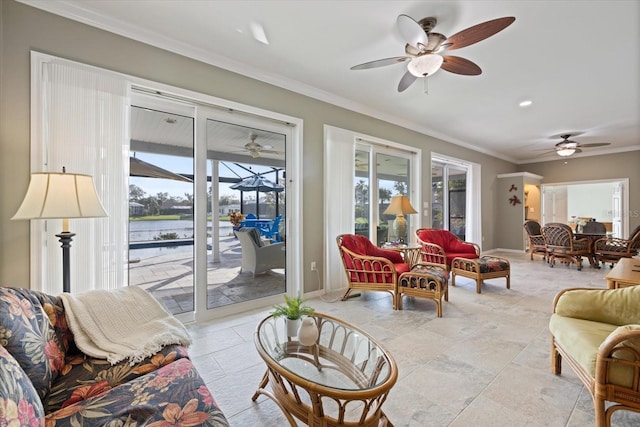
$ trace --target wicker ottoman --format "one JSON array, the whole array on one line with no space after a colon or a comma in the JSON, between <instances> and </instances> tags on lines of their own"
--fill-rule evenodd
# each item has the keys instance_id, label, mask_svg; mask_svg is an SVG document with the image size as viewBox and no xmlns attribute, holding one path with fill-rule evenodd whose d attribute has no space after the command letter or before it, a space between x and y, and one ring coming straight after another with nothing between
<instances>
[{"instance_id":1,"label":"wicker ottoman","mask_svg":"<svg viewBox=\"0 0 640 427\"><path fill-rule=\"evenodd\" d=\"M402 310L402 297L405 295L431 299L434 300L437 306L437 316L442 317L442 296L448 302L448 283L449 273L444 269L438 266L423 264L417 264L408 272L402 273L398 279L396 295L397 306L398 310Z\"/></svg>"},{"instance_id":2,"label":"wicker ottoman","mask_svg":"<svg viewBox=\"0 0 640 427\"><path fill-rule=\"evenodd\" d=\"M477 293L481 293L482 280L488 279L506 277L506 288L510 290L510 264L508 260L503 258L490 256L483 256L476 259L454 258L451 265L452 279L452 286L455 286L455 279L457 274L458 275L476 280L476 289Z\"/></svg>"}]
</instances>

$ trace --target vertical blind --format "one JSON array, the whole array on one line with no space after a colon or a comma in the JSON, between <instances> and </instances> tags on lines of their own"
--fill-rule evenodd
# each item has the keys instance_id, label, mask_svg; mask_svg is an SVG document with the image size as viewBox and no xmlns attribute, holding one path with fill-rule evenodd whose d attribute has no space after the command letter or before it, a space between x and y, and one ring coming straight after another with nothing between
<instances>
[{"instance_id":1,"label":"vertical blind","mask_svg":"<svg viewBox=\"0 0 640 427\"><path fill-rule=\"evenodd\" d=\"M64 166L67 172L91 175L108 218L70 219L70 231L75 234L70 252L71 274L71 293L77 293L93 289L113 289L127 285L128 223L128 157L129 149L128 128L128 82L120 75L57 58L33 55L32 60L32 76L36 107L32 120L39 130L32 135L32 153L39 153L41 158L32 162L33 172L61 172ZM32 288L55 294L62 291L62 251L56 235L62 230L61 220L32 221L32 245L38 245L39 256L32 257Z\"/></svg>"}]
</instances>

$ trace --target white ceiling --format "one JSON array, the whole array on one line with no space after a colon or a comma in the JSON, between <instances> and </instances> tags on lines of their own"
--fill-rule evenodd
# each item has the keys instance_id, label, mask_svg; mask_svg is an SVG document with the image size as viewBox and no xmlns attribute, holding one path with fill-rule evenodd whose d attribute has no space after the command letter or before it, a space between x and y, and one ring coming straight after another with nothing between
<instances>
[{"instance_id":1,"label":"white ceiling","mask_svg":"<svg viewBox=\"0 0 640 427\"><path fill-rule=\"evenodd\" d=\"M581 133L572 139L583 144L609 142L610 146L585 149L579 156L640 149L640 1L577 1L250 1L154 0L140 1L72 0L58 1L22 0L31 5L295 91L342 106L517 163L558 159L556 153L540 154L554 147L562 133ZM424 93L423 78L400 94L396 89L407 63L353 72L350 67L367 61L404 55L404 43L395 25L398 14L406 14L417 20L431 15L439 20L434 30L449 36L470 26L499 17L514 16L517 20L503 31L479 43L456 50L454 54L475 62L484 72L479 76L461 76L441 70L428 79L428 94ZM270 45L262 44L251 37L251 23L262 25ZM524 100L534 101L527 109L517 105Z\"/></svg>"}]
</instances>

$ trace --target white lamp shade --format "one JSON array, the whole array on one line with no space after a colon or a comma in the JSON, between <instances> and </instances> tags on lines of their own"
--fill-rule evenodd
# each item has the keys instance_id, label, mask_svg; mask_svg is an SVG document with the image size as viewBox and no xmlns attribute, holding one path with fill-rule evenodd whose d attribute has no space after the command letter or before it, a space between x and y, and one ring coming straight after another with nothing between
<instances>
[{"instance_id":1,"label":"white lamp shade","mask_svg":"<svg viewBox=\"0 0 640 427\"><path fill-rule=\"evenodd\" d=\"M26 195L20 207L12 219L57 219L103 217L107 216L97 194L92 177L88 175L65 173L32 173L30 183Z\"/></svg>"},{"instance_id":2,"label":"white lamp shade","mask_svg":"<svg viewBox=\"0 0 640 427\"><path fill-rule=\"evenodd\" d=\"M422 77L429 76L435 73L441 66L443 62L443 57L439 55L435 54L427 54L412 59L409 63L407 67L408 71L412 74L417 77Z\"/></svg>"},{"instance_id":3,"label":"white lamp shade","mask_svg":"<svg viewBox=\"0 0 640 427\"><path fill-rule=\"evenodd\" d=\"M413 214L418 213L411 205L408 197L403 195L399 195L397 196L393 196L390 204L387 208L383 213L384 214L394 215L405 214Z\"/></svg>"}]
</instances>

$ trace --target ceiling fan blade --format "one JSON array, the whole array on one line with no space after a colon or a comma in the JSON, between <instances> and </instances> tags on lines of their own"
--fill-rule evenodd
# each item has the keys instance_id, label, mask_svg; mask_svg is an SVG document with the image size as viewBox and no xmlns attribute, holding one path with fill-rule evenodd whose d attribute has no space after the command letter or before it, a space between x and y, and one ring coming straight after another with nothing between
<instances>
[{"instance_id":1,"label":"ceiling fan blade","mask_svg":"<svg viewBox=\"0 0 640 427\"><path fill-rule=\"evenodd\" d=\"M264 149L259 151L261 152L259 153L263 153L272 154L281 155L285 154L284 152L276 150Z\"/></svg>"},{"instance_id":2,"label":"ceiling fan blade","mask_svg":"<svg viewBox=\"0 0 640 427\"><path fill-rule=\"evenodd\" d=\"M408 71L407 70L401 79L398 85L398 92L402 92L408 88L408 87L418 78Z\"/></svg>"},{"instance_id":3,"label":"ceiling fan blade","mask_svg":"<svg viewBox=\"0 0 640 427\"><path fill-rule=\"evenodd\" d=\"M403 62L411 59L411 56L403 56L399 57L395 57L376 60L357 65L350 68L352 70L359 70L368 69L390 65Z\"/></svg>"},{"instance_id":4,"label":"ceiling fan blade","mask_svg":"<svg viewBox=\"0 0 640 427\"><path fill-rule=\"evenodd\" d=\"M418 46L419 43L425 45L428 43L428 37L426 33L420 25L413 19L406 15L402 14L397 17L397 26L401 35L405 41L409 44L413 46Z\"/></svg>"},{"instance_id":5,"label":"ceiling fan blade","mask_svg":"<svg viewBox=\"0 0 640 427\"><path fill-rule=\"evenodd\" d=\"M515 17L504 17L485 22L468 28L457 33L447 39L447 40L442 44L450 50L458 49L479 42L503 30L515 21Z\"/></svg>"},{"instance_id":6,"label":"ceiling fan blade","mask_svg":"<svg viewBox=\"0 0 640 427\"><path fill-rule=\"evenodd\" d=\"M464 75L479 75L483 72L478 65L467 59L456 56L443 56L444 61L441 68L449 72Z\"/></svg>"},{"instance_id":7,"label":"ceiling fan blade","mask_svg":"<svg viewBox=\"0 0 640 427\"><path fill-rule=\"evenodd\" d=\"M606 146L610 145L610 143L591 143L587 144L579 144L579 147L584 148L590 148Z\"/></svg>"}]
</instances>

